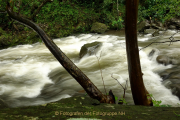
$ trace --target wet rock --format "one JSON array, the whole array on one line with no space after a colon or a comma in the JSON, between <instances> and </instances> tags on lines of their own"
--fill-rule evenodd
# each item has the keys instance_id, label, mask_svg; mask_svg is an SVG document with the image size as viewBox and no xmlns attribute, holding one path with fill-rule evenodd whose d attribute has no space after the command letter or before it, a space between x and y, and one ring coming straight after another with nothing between
<instances>
[{"instance_id":1,"label":"wet rock","mask_svg":"<svg viewBox=\"0 0 180 120\"><path fill-rule=\"evenodd\" d=\"M172 25L171 25L167 28L172 29L176 29L176 26Z\"/></svg>"},{"instance_id":2,"label":"wet rock","mask_svg":"<svg viewBox=\"0 0 180 120\"><path fill-rule=\"evenodd\" d=\"M176 95L180 100L180 75L179 70L180 72L180 66L178 65L172 68L170 68L160 73L159 74L163 80L162 84L166 87L166 88L171 89L172 94Z\"/></svg>"},{"instance_id":3,"label":"wet rock","mask_svg":"<svg viewBox=\"0 0 180 120\"><path fill-rule=\"evenodd\" d=\"M148 34L153 34L155 31L155 29L147 29L143 31L145 32L143 33Z\"/></svg>"},{"instance_id":4,"label":"wet rock","mask_svg":"<svg viewBox=\"0 0 180 120\"><path fill-rule=\"evenodd\" d=\"M152 23L151 26L151 28L156 29L158 29L161 28L154 23Z\"/></svg>"},{"instance_id":5,"label":"wet rock","mask_svg":"<svg viewBox=\"0 0 180 120\"><path fill-rule=\"evenodd\" d=\"M180 18L172 18L170 22L172 22L170 23L174 25L179 28L180 28Z\"/></svg>"},{"instance_id":6,"label":"wet rock","mask_svg":"<svg viewBox=\"0 0 180 120\"><path fill-rule=\"evenodd\" d=\"M180 79L168 79L162 82L162 83L166 88L171 89L172 94L177 95L175 96L179 97L180 100Z\"/></svg>"},{"instance_id":7,"label":"wet rock","mask_svg":"<svg viewBox=\"0 0 180 120\"><path fill-rule=\"evenodd\" d=\"M156 59L157 62L161 64L168 65L170 60L168 56L164 55L159 55Z\"/></svg>"},{"instance_id":8,"label":"wet rock","mask_svg":"<svg viewBox=\"0 0 180 120\"><path fill-rule=\"evenodd\" d=\"M154 23L156 24L156 25L160 27L164 27L163 23L162 23L158 21Z\"/></svg>"},{"instance_id":9,"label":"wet rock","mask_svg":"<svg viewBox=\"0 0 180 120\"><path fill-rule=\"evenodd\" d=\"M92 24L91 32L100 33L100 34L104 33L107 29L107 26L105 24L97 22L96 22Z\"/></svg>"},{"instance_id":10,"label":"wet rock","mask_svg":"<svg viewBox=\"0 0 180 120\"><path fill-rule=\"evenodd\" d=\"M149 21L147 20L145 20L137 24L137 31L140 32L144 32L145 29L149 29L150 27Z\"/></svg>"},{"instance_id":11,"label":"wet rock","mask_svg":"<svg viewBox=\"0 0 180 120\"><path fill-rule=\"evenodd\" d=\"M138 32L142 32L146 34L153 34L153 36L155 36L159 35L159 31L163 31L167 29L164 28L164 26L161 22L153 21L149 22L148 20L145 20L137 24L137 28Z\"/></svg>"},{"instance_id":12,"label":"wet rock","mask_svg":"<svg viewBox=\"0 0 180 120\"><path fill-rule=\"evenodd\" d=\"M88 54L91 55L92 55L97 52L102 45L102 43L100 42L94 42L92 43L84 44L81 48L79 56L80 56L81 59L84 55Z\"/></svg>"},{"instance_id":13,"label":"wet rock","mask_svg":"<svg viewBox=\"0 0 180 120\"><path fill-rule=\"evenodd\" d=\"M166 22L167 27L170 29L180 29L180 18L172 18L172 19Z\"/></svg>"},{"instance_id":14,"label":"wet rock","mask_svg":"<svg viewBox=\"0 0 180 120\"><path fill-rule=\"evenodd\" d=\"M155 21L155 22L151 24L151 28L156 29L160 31L162 31L166 30L164 26L161 22Z\"/></svg>"},{"instance_id":15,"label":"wet rock","mask_svg":"<svg viewBox=\"0 0 180 120\"><path fill-rule=\"evenodd\" d=\"M162 72L159 73L159 74L163 80L170 79L180 79L179 70L180 72L180 67L178 64L177 66L167 69Z\"/></svg>"},{"instance_id":16,"label":"wet rock","mask_svg":"<svg viewBox=\"0 0 180 120\"><path fill-rule=\"evenodd\" d=\"M156 51L155 49L152 49L150 53L148 54L148 58L149 57L153 56Z\"/></svg>"},{"instance_id":17,"label":"wet rock","mask_svg":"<svg viewBox=\"0 0 180 120\"><path fill-rule=\"evenodd\" d=\"M180 100L180 71L179 73L180 69L180 66L178 58L174 59L175 58L170 58L164 55L164 59L167 59L172 62L168 62L171 63L173 63L173 59L175 64L176 61L176 66L173 67L165 70L164 71L159 73L160 76L163 80L162 84L166 87L166 88L171 89L172 94L176 95Z\"/></svg>"},{"instance_id":18,"label":"wet rock","mask_svg":"<svg viewBox=\"0 0 180 120\"><path fill-rule=\"evenodd\" d=\"M154 61L157 57L159 53L159 50L155 48L153 48L148 54L148 59Z\"/></svg>"},{"instance_id":19,"label":"wet rock","mask_svg":"<svg viewBox=\"0 0 180 120\"><path fill-rule=\"evenodd\" d=\"M155 32L151 35L154 36L158 36L159 34L159 30L155 30Z\"/></svg>"},{"instance_id":20,"label":"wet rock","mask_svg":"<svg viewBox=\"0 0 180 120\"><path fill-rule=\"evenodd\" d=\"M178 64L177 60L169 58L168 56L164 55L159 55L156 59L156 61L160 64L168 65L171 64L175 65Z\"/></svg>"},{"instance_id":21,"label":"wet rock","mask_svg":"<svg viewBox=\"0 0 180 120\"><path fill-rule=\"evenodd\" d=\"M176 95L180 100L180 84L172 84L171 83L170 88L172 92L172 94Z\"/></svg>"}]
</instances>

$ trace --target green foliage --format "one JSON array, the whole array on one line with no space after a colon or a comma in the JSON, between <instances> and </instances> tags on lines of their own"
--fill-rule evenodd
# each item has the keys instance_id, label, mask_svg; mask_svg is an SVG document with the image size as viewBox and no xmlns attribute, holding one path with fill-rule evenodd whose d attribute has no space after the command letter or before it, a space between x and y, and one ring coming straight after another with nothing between
<instances>
[{"instance_id":1,"label":"green foliage","mask_svg":"<svg viewBox=\"0 0 180 120\"><path fill-rule=\"evenodd\" d=\"M177 114L173 111L175 115L179 116L180 118L180 114Z\"/></svg>"},{"instance_id":2,"label":"green foliage","mask_svg":"<svg viewBox=\"0 0 180 120\"><path fill-rule=\"evenodd\" d=\"M146 19L150 19L150 17L154 20L158 20L162 22L164 22L171 19L171 18L180 16L180 11L179 11L180 9L179 4L180 6L180 1L174 0L168 1L170 0L147 0L145 1L140 1L139 10L138 12L139 14L138 20L141 21L145 18Z\"/></svg>"},{"instance_id":3,"label":"green foliage","mask_svg":"<svg viewBox=\"0 0 180 120\"><path fill-rule=\"evenodd\" d=\"M127 103L124 97L123 99L123 95L122 98L118 101L121 102L126 105L128 104L128 101ZM119 100L118 99L117 95L116 97L115 95L115 101ZM85 97L87 94L88 93L85 93ZM108 93L107 94L108 96Z\"/></svg>"},{"instance_id":4,"label":"green foliage","mask_svg":"<svg viewBox=\"0 0 180 120\"><path fill-rule=\"evenodd\" d=\"M37 23L43 25L43 29L47 34L53 38L58 37L67 36L73 33L80 33L84 32L88 33L89 32L93 22L101 22L105 24L112 29L120 29L124 27L125 11L125 0L118 0L118 9L117 6L117 0L65 0L63 3L58 0L54 0L53 2L48 2L42 7L37 15L32 19ZM172 18L172 17L176 17L180 16L180 0L149 0L143 1L145 0L140 0L138 20L141 21L145 19L150 19L150 16L153 20L157 20L163 22L164 22ZM27 18L31 18L38 8L42 3L42 0L31 0L33 1L25 0L21 0L21 4L19 7L19 0L10 0L15 2L14 3L13 11L18 12ZM11 20L6 13L0 13L0 23L3 29L6 29L7 31L13 27L10 26ZM0 0L0 11L5 11L6 7L6 1ZM26 32L31 30L29 28L25 28ZM121 14L122 15L118 15L117 8ZM11 2L11 6L12 4L14 2Z\"/></svg>"},{"instance_id":5,"label":"green foliage","mask_svg":"<svg viewBox=\"0 0 180 120\"><path fill-rule=\"evenodd\" d=\"M126 101L124 97L123 99L123 95L122 97L119 101L118 104L119 102L124 104L127 105L129 103L127 102Z\"/></svg>"},{"instance_id":6,"label":"green foliage","mask_svg":"<svg viewBox=\"0 0 180 120\"><path fill-rule=\"evenodd\" d=\"M4 24L8 23L9 19L8 21L8 17L7 13L0 13L0 21L1 25ZM0 11L6 11L6 2L2 0L0 0Z\"/></svg>"},{"instance_id":7,"label":"green foliage","mask_svg":"<svg viewBox=\"0 0 180 120\"><path fill-rule=\"evenodd\" d=\"M115 101L119 100L118 99L117 95L116 97L115 95ZM107 94L108 96L108 93Z\"/></svg>"},{"instance_id":8,"label":"green foliage","mask_svg":"<svg viewBox=\"0 0 180 120\"><path fill-rule=\"evenodd\" d=\"M119 29L123 28L124 27L123 22L125 21L121 19L123 18L119 16L118 20L116 21L117 20L112 21L112 26L113 26L117 25Z\"/></svg>"},{"instance_id":9,"label":"green foliage","mask_svg":"<svg viewBox=\"0 0 180 120\"><path fill-rule=\"evenodd\" d=\"M156 101L152 94L147 94L148 98L147 96L148 100L150 98L152 98L153 106L158 107L171 107L171 105L159 105L163 102L160 100L161 101Z\"/></svg>"}]
</instances>

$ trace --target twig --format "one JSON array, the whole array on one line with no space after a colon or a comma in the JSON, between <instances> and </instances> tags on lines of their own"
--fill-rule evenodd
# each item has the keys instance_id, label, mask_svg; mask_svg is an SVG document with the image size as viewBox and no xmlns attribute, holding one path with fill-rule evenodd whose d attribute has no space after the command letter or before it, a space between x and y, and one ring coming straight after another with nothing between
<instances>
[{"instance_id":1,"label":"twig","mask_svg":"<svg viewBox=\"0 0 180 120\"><path fill-rule=\"evenodd\" d=\"M171 41L169 45L169 47L171 43L174 39L174 37L173 36L178 33L178 29L176 33L175 33L169 38Z\"/></svg>"},{"instance_id":2,"label":"twig","mask_svg":"<svg viewBox=\"0 0 180 120\"><path fill-rule=\"evenodd\" d=\"M180 40L173 40L175 41L170 41L158 42L153 42L148 45L147 46L140 49L139 50L139 51L146 48L152 44L155 43L164 43L171 42L169 43L173 42L177 42L180 41Z\"/></svg>"},{"instance_id":3,"label":"twig","mask_svg":"<svg viewBox=\"0 0 180 120\"><path fill-rule=\"evenodd\" d=\"M127 85L128 80L126 80L126 84L124 88L117 79L113 77L113 74L111 74L111 77L117 81L118 81L118 82L122 87L124 89L124 93L123 98L125 98L125 92L127 88L128 84Z\"/></svg>"},{"instance_id":4,"label":"twig","mask_svg":"<svg viewBox=\"0 0 180 120\"><path fill-rule=\"evenodd\" d=\"M101 50L100 57L99 59L96 55L96 52L95 55L97 58L100 70L101 74L101 77L103 82L104 88L106 94L107 96L107 93L105 87L103 78L102 73L102 71L99 61L101 59L101 55L102 51Z\"/></svg>"},{"instance_id":5,"label":"twig","mask_svg":"<svg viewBox=\"0 0 180 120\"><path fill-rule=\"evenodd\" d=\"M169 46L170 46L172 42L176 42L180 41L180 40L174 40L174 37L172 37L180 31L176 30L178 31L172 35L169 39L170 39L170 41L158 42L153 42L146 46L140 49L139 50L139 51L148 47L154 43L163 43L170 42ZM163 33L164 34L166 31Z\"/></svg>"}]
</instances>

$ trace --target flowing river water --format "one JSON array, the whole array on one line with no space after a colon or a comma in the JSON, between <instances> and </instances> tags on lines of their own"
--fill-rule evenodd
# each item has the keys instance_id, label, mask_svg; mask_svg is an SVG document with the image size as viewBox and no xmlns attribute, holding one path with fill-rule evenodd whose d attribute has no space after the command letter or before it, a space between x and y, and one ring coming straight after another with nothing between
<instances>
[{"instance_id":1,"label":"flowing river water","mask_svg":"<svg viewBox=\"0 0 180 120\"><path fill-rule=\"evenodd\" d=\"M6 49L0 50L0 98L4 100L9 106L13 107L37 105L44 104L50 102L56 101L61 99L73 96L79 93L83 89L65 70L50 52L43 43L38 43L31 45L21 45L14 47ZM106 91L112 90L115 95L119 98L121 98L123 94L123 89L116 80L111 77L111 73L124 87L129 76L128 75L127 58L126 54L125 39L124 31L110 31L103 34L82 34L74 35L58 39L54 39L54 41L63 52L83 71L98 88L101 92L105 93L100 70L97 59L95 55L85 55L81 60L79 57L79 53L82 46L87 43L91 43L95 41L103 42L103 44L99 51L96 53L97 57L100 57L100 63L102 71L102 74L106 89ZM154 44L144 49L139 52L140 56L141 66L143 74L144 83L149 93L152 94L157 101L161 100L162 104L166 104L171 105L177 107L180 102L178 97L172 94L170 89L168 89L162 85L162 78L157 74L160 72L168 68L174 67L170 65L165 66L156 62L156 57L160 54L165 54L169 56L174 56L178 57L180 54L180 50L178 46L180 46L180 42L176 42L169 46L168 47L169 43L161 44ZM155 37L150 36L152 35L139 35L138 38L139 44L139 48L144 47L150 43L156 41L167 41L172 34L177 31L168 30L165 34ZM133 102L130 85L128 81L128 85L125 98L128 104L133 104ZM150 58L148 55L152 49L156 49L155 53ZM178 33L173 37L176 39L180 39L180 33Z\"/></svg>"}]
</instances>

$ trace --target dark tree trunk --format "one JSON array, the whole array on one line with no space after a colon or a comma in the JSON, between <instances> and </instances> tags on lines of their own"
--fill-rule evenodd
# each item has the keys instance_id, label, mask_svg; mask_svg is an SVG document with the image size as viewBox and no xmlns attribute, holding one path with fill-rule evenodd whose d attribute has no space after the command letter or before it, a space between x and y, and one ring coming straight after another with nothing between
<instances>
[{"instance_id":1,"label":"dark tree trunk","mask_svg":"<svg viewBox=\"0 0 180 120\"><path fill-rule=\"evenodd\" d=\"M102 103L115 103L114 96L112 93L112 92L110 89L109 95L103 95L99 90L90 80L73 62L61 51L58 47L46 34L40 27L33 22L20 16L14 12L12 10L9 3L7 3L7 5L6 9L10 17L15 20L19 22L28 26L36 31L39 35L45 44L46 46L55 57L60 63L69 73L84 89L91 98L99 100Z\"/></svg>"},{"instance_id":2,"label":"dark tree trunk","mask_svg":"<svg viewBox=\"0 0 180 120\"><path fill-rule=\"evenodd\" d=\"M149 94L146 89L143 82L141 68L140 63L138 46L137 41L137 23L138 5L138 0L126 0L126 21L125 25L126 43L126 47L128 62L129 77L130 79L131 89L135 105L139 105L152 106L152 100L151 98L147 99L147 94Z\"/></svg>"}]
</instances>

